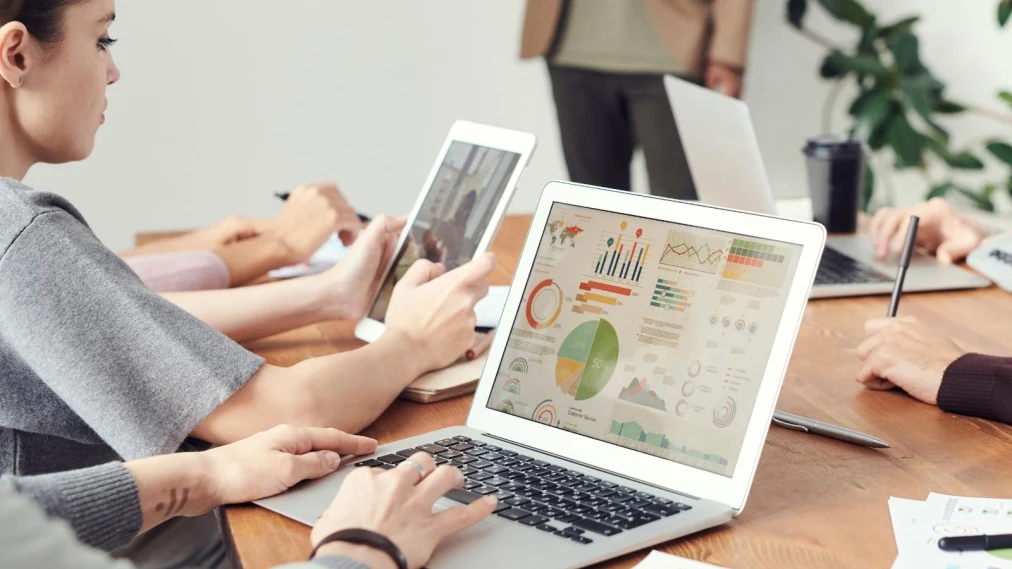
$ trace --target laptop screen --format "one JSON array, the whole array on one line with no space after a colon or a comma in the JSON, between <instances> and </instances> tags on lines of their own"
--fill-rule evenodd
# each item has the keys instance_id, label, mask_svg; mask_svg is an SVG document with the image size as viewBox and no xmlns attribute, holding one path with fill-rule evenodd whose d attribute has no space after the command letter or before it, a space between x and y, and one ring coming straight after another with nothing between
<instances>
[{"instance_id":1,"label":"laptop screen","mask_svg":"<svg viewBox=\"0 0 1012 569\"><path fill-rule=\"evenodd\" d=\"M680 224L555 203L551 210L487 406L493 409L728 477L732 477L803 246Z\"/></svg>"},{"instance_id":2,"label":"laptop screen","mask_svg":"<svg viewBox=\"0 0 1012 569\"><path fill-rule=\"evenodd\" d=\"M415 261L423 258L445 265L449 271L471 260L487 229L521 157L516 153L454 140L449 146L413 223L408 237L401 247L368 315L372 320L383 321L395 286Z\"/></svg>"}]
</instances>

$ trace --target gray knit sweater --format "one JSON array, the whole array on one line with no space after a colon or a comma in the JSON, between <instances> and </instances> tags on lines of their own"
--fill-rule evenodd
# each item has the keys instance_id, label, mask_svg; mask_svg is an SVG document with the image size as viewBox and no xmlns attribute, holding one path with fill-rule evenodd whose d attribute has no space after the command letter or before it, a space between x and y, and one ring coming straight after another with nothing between
<instances>
[{"instance_id":1,"label":"gray knit sweater","mask_svg":"<svg viewBox=\"0 0 1012 569\"><path fill-rule=\"evenodd\" d=\"M55 569L132 569L133 565L127 560L115 560L99 549L111 549L130 542L141 529L142 519L136 484L128 470L120 463L110 463L86 469L29 477L5 477L0 480L0 567L12 569L45 567ZM347 558L326 556L307 562L284 565L276 569L370 569L360 562Z\"/></svg>"}]
</instances>

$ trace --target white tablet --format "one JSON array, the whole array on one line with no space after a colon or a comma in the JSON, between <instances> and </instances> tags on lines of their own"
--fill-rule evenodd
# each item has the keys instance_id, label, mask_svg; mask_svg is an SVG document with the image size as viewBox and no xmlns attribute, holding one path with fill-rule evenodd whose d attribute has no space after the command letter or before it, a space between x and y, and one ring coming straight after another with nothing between
<instances>
[{"instance_id":1,"label":"white tablet","mask_svg":"<svg viewBox=\"0 0 1012 569\"><path fill-rule=\"evenodd\" d=\"M398 252L386 270L386 275L366 318L357 324L355 336L370 343L382 336L387 308L395 286L414 261L423 258L445 265L449 271L484 253L489 247L536 144L536 137L532 134L457 120L452 127L429 174L398 243Z\"/></svg>"}]
</instances>

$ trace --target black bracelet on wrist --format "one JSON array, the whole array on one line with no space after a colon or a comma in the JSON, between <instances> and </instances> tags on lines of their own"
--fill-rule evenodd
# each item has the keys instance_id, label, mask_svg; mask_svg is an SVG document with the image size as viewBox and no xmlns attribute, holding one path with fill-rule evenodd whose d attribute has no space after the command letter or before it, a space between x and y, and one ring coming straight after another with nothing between
<instances>
[{"instance_id":1,"label":"black bracelet on wrist","mask_svg":"<svg viewBox=\"0 0 1012 569\"><path fill-rule=\"evenodd\" d=\"M409 569L407 559L398 547L386 537L373 531L364 529L344 529L329 535L318 543L310 555L310 559L314 558L321 547L326 544L338 541L367 546L387 554L395 563L399 569Z\"/></svg>"}]
</instances>

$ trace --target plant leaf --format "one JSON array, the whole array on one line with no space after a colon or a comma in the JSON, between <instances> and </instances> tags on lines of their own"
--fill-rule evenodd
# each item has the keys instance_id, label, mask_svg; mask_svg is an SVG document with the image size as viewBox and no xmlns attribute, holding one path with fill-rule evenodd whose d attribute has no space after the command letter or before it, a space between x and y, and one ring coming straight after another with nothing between
<instances>
[{"instance_id":1,"label":"plant leaf","mask_svg":"<svg viewBox=\"0 0 1012 569\"><path fill-rule=\"evenodd\" d=\"M878 52L875 47L875 42L878 37L878 31L877 22L875 16L871 16L862 28L861 38L858 45L857 52L860 54L874 55Z\"/></svg>"},{"instance_id":2,"label":"plant leaf","mask_svg":"<svg viewBox=\"0 0 1012 569\"><path fill-rule=\"evenodd\" d=\"M892 108L890 104L892 102L887 90L883 88L877 88L868 91L861 95L854 103L851 107L850 111L857 121L861 122L868 128L868 132L872 132L885 122L889 115Z\"/></svg>"},{"instance_id":3,"label":"plant leaf","mask_svg":"<svg viewBox=\"0 0 1012 569\"><path fill-rule=\"evenodd\" d=\"M932 119L932 105L929 93L922 87L920 83L906 79L901 79L900 84L900 90L904 99L921 117L930 122Z\"/></svg>"},{"instance_id":4,"label":"plant leaf","mask_svg":"<svg viewBox=\"0 0 1012 569\"><path fill-rule=\"evenodd\" d=\"M866 157L864 165L864 174L861 201L861 211L868 213L874 193L875 185L875 176L869 162ZM1012 185L1010 185L1010 192L1012 192Z\"/></svg>"},{"instance_id":5,"label":"plant leaf","mask_svg":"<svg viewBox=\"0 0 1012 569\"><path fill-rule=\"evenodd\" d=\"M888 110L887 116L878 126L869 133L867 140L869 147L874 151L880 150L888 143L889 139L888 135L891 124L898 117L903 119L903 110L902 105L895 101L891 101Z\"/></svg>"},{"instance_id":6,"label":"plant leaf","mask_svg":"<svg viewBox=\"0 0 1012 569\"><path fill-rule=\"evenodd\" d=\"M1010 105L1012 105L1012 92L1005 90L999 92L998 96L1003 100Z\"/></svg>"},{"instance_id":7,"label":"plant leaf","mask_svg":"<svg viewBox=\"0 0 1012 569\"><path fill-rule=\"evenodd\" d=\"M992 140L986 146L987 150L995 157L1008 165L1012 166L1012 145L1002 141Z\"/></svg>"},{"instance_id":8,"label":"plant leaf","mask_svg":"<svg viewBox=\"0 0 1012 569\"><path fill-rule=\"evenodd\" d=\"M995 207L990 198L990 197L983 192L977 192L961 187L955 187L956 191L972 201L977 208L991 212L995 211Z\"/></svg>"},{"instance_id":9,"label":"plant leaf","mask_svg":"<svg viewBox=\"0 0 1012 569\"><path fill-rule=\"evenodd\" d=\"M934 103L933 111L938 114L957 114L965 111L966 107L958 103L944 99L940 99Z\"/></svg>"},{"instance_id":10,"label":"plant leaf","mask_svg":"<svg viewBox=\"0 0 1012 569\"><path fill-rule=\"evenodd\" d=\"M888 42L890 48L893 53L897 65L904 74L912 74L920 70L920 63L918 54L919 42L916 36L908 32L897 37L895 40Z\"/></svg>"},{"instance_id":11,"label":"plant leaf","mask_svg":"<svg viewBox=\"0 0 1012 569\"><path fill-rule=\"evenodd\" d=\"M788 0L786 11L787 21L793 26L800 29L808 7L808 3L807 0Z\"/></svg>"},{"instance_id":12,"label":"plant leaf","mask_svg":"<svg viewBox=\"0 0 1012 569\"><path fill-rule=\"evenodd\" d=\"M998 6L998 22L1000 27L1004 27L1008 22L1012 13L1012 0L1003 0Z\"/></svg>"},{"instance_id":13,"label":"plant leaf","mask_svg":"<svg viewBox=\"0 0 1012 569\"><path fill-rule=\"evenodd\" d=\"M923 136L914 130L903 114L895 115L888 129L888 143L894 151L898 168L919 167L925 145Z\"/></svg>"},{"instance_id":14,"label":"plant leaf","mask_svg":"<svg viewBox=\"0 0 1012 569\"><path fill-rule=\"evenodd\" d=\"M887 39L899 36L909 31L915 23L916 23L920 20L920 16L912 16L883 27L878 30L878 37Z\"/></svg>"},{"instance_id":15,"label":"plant leaf","mask_svg":"<svg viewBox=\"0 0 1012 569\"><path fill-rule=\"evenodd\" d=\"M955 154L950 154L946 160L948 164L954 168L968 170L983 170L985 166L981 160L971 153L966 151Z\"/></svg>"},{"instance_id":16,"label":"plant leaf","mask_svg":"<svg viewBox=\"0 0 1012 569\"><path fill-rule=\"evenodd\" d=\"M868 55L862 54L853 56L844 54L839 52L832 52L829 57L834 63L845 71L877 77L883 77L888 74L888 70L879 59L877 55Z\"/></svg>"},{"instance_id":17,"label":"plant leaf","mask_svg":"<svg viewBox=\"0 0 1012 569\"><path fill-rule=\"evenodd\" d=\"M819 73L822 78L829 79L834 79L841 78L847 74L847 71L842 68L831 52L825 57L820 67Z\"/></svg>"},{"instance_id":18,"label":"plant leaf","mask_svg":"<svg viewBox=\"0 0 1012 569\"><path fill-rule=\"evenodd\" d=\"M819 0L820 4L833 16L838 19L848 22L860 27L863 27L872 16L870 14L858 0Z\"/></svg>"},{"instance_id":19,"label":"plant leaf","mask_svg":"<svg viewBox=\"0 0 1012 569\"><path fill-rule=\"evenodd\" d=\"M938 197L944 197L949 191L955 187L952 182L944 182L944 183L934 186L928 193L925 197L925 200L929 200Z\"/></svg>"}]
</instances>

